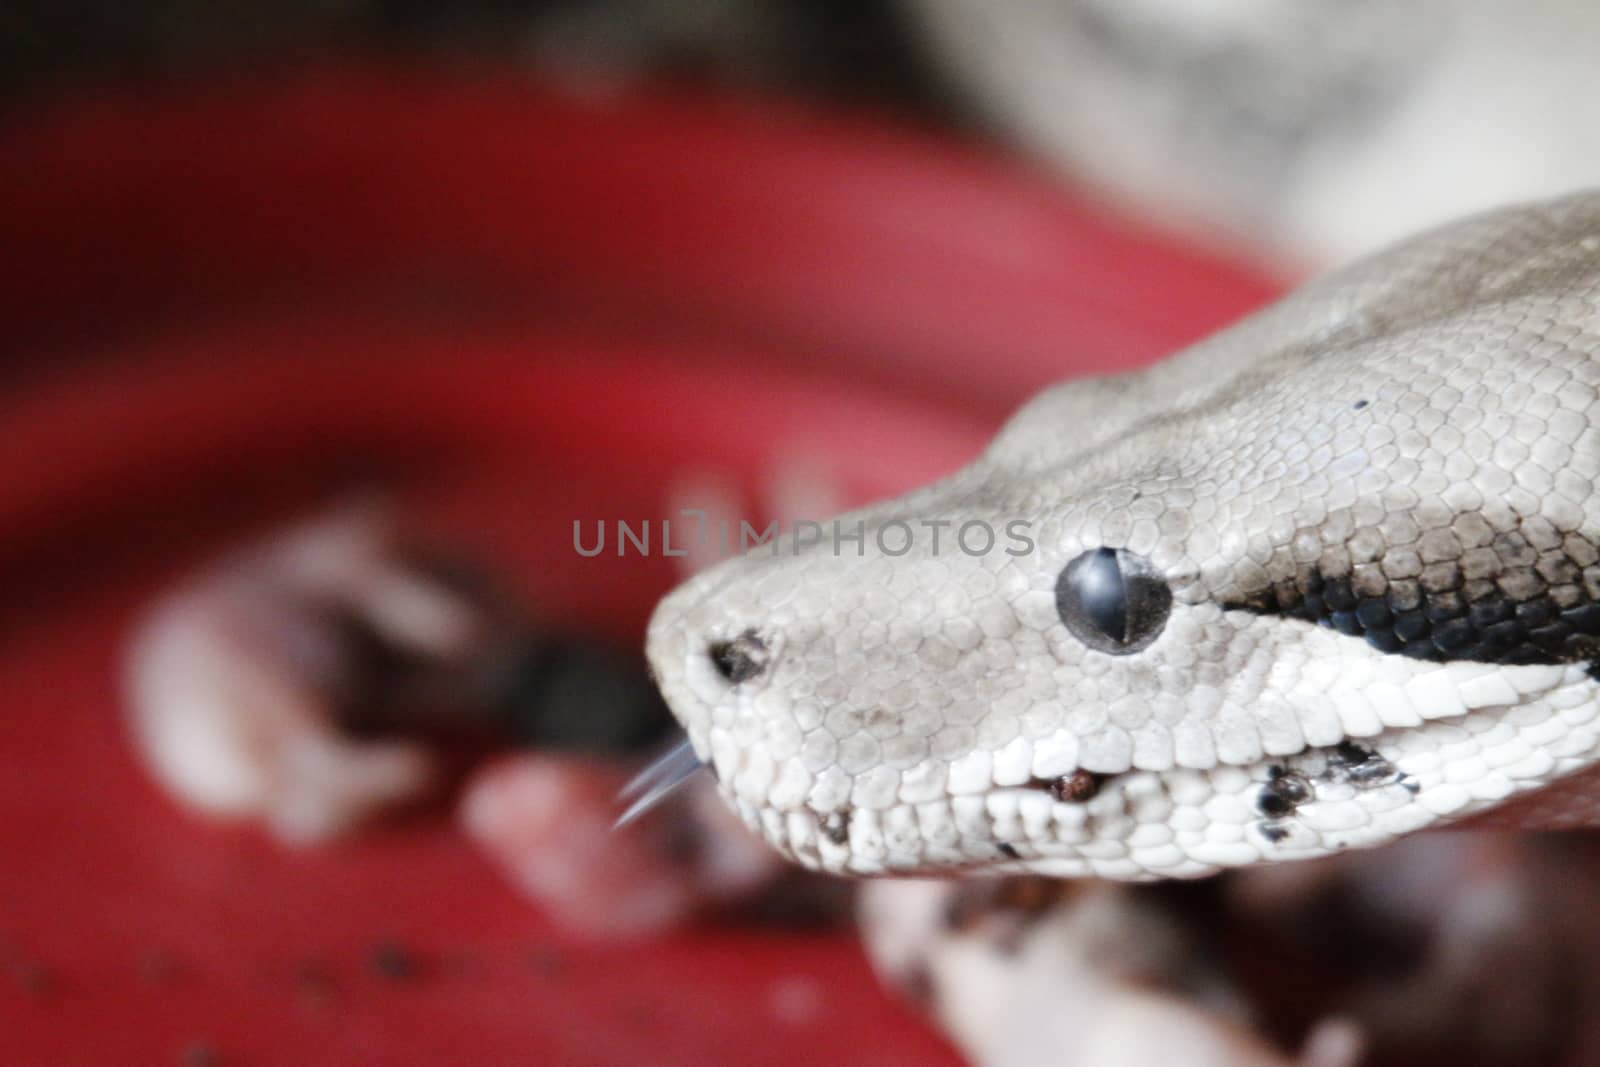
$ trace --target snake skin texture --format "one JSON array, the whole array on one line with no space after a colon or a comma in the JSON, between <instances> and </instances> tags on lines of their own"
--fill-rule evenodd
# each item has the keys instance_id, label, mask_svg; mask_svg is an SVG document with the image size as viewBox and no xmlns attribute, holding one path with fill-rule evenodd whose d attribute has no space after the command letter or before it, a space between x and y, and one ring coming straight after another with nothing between
<instances>
[{"instance_id":1,"label":"snake skin texture","mask_svg":"<svg viewBox=\"0 0 1600 1067\"><path fill-rule=\"evenodd\" d=\"M1600 760L1600 430L1600 193L1476 216L1412 240L1325 278L1209 340L1140 373L1060 384L1028 403L975 463L934 486L844 516L815 544L781 539L710 569L663 600L649 627L648 653L665 696L728 800L751 827L805 866L852 874L962 871L1149 879L1324 855L1501 808L1543 825L1588 824L1600 806L1569 777Z\"/></svg>"}]
</instances>

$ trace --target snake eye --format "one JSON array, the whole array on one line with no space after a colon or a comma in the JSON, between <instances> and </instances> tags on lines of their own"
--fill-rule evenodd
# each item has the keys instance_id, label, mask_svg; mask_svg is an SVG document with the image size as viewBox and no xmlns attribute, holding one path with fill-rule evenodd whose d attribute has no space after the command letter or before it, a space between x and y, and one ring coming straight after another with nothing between
<instances>
[{"instance_id":1,"label":"snake eye","mask_svg":"<svg viewBox=\"0 0 1600 1067\"><path fill-rule=\"evenodd\" d=\"M1144 648L1159 635L1170 612L1172 592L1147 559L1123 549L1101 548L1089 550L1068 563L1059 576L1055 592L1057 609L1062 620L1072 634L1091 648L1113 654L1128 654Z\"/></svg>"}]
</instances>

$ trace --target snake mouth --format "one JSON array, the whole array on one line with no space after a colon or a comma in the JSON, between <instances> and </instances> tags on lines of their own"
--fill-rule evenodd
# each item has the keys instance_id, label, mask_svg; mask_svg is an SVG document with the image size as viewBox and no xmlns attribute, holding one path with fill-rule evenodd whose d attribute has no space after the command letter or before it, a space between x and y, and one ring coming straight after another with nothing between
<instances>
[{"instance_id":1,"label":"snake mouth","mask_svg":"<svg viewBox=\"0 0 1600 1067\"><path fill-rule=\"evenodd\" d=\"M1302 748L1293 754L1203 770L1130 771L1099 777L1091 796L1077 798L1038 782L874 808L843 806L828 810L767 804L727 786L727 773L720 790L749 827L795 861L812 869L845 875L1029 873L1128 880L1199 877L1226 868L1322 856L1346 849L1374 847L1404 835L1474 815L1591 765L1600 757L1600 708L1585 687L1568 686L1535 703L1483 707L1458 716Z\"/></svg>"}]
</instances>

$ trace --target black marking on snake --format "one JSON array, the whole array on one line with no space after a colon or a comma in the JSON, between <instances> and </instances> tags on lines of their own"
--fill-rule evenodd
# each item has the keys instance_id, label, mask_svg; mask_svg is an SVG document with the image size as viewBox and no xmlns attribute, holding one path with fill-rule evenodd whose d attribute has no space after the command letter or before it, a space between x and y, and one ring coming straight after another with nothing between
<instances>
[{"instance_id":1,"label":"black marking on snake","mask_svg":"<svg viewBox=\"0 0 1600 1067\"><path fill-rule=\"evenodd\" d=\"M840 846L847 844L849 836L850 816L849 811L834 811L821 820L820 827L822 833L832 844Z\"/></svg>"},{"instance_id":2,"label":"black marking on snake","mask_svg":"<svg viewBox=\"0 0 1600 1067\"><path fill-rule=\"evenodd\" d=\"M1362 792L1396 785L1415 795L1418 785L1374 748L1357 741L1345 740L1331 746L1307 750L1282 763L1269 766L1267 779L1256 795L1256 808L1264 818L1256 825L1259 833L1269 844L1279 844L1291 835L1294 825L1294 817L1300 807L1316 800L1318 786L1344 783Z\"/></svg>"},{"instance_id":3,"label":"black marking on snake","mask_svg":"<svg viewBox=\"0 0 1600 1067\"><path fill-rule=\"evenodd\" d=\"M1029 788L1045 791L1056 801L1066 803L1084 803L1096 796L1110 776L1085 770L1080 768L1066 775L1053 778L1031 778L1027 784Z\"/></svg>"},{"instance_id":4,"label":"black marking on snake","mask_svg":"<svg viewBox=\"0 0 1600 1067\"><path fill-rule=\"evenodd\" d=\"M1402 784L1415 793L1416 786L1388 760L1372 748L1355 741L1345 740L1325 751L1326 767L1319 779L1326 782L1346 782L1362 790L1371 789L1393 784Z\"/></svg>"},{"instance_id":5,"label":"black marking on snake","mask_svg":"<svg viewBox=\"0 0 1600 1067\"><path fill-rule=\"evenodd\" d=\"M1380 651L1435 662L1467 661L1512 664L1588 663L1590 675L1600 679L1600 548L1592 537L1559 530L1542 518L1504 520L1497 525L1476 514L1456 517L1455 523L1427 530L1403 546L1386 545L1379 527L1356 528L1342 543L1327 547L1323 560L1280 573L1272 584L1221 604L1224 609L1304 620L1362 639ZM1321 530L1304 530L1295 539L1318 538Z\"/></svg>"},{"instance_id":6,"label":"black marking on snake","mask_svg":"<svg viewBox=\"0 0 1600 1067\"><path fill-rule=\"evenodd\" d=\"M1007 842L998 842L996 846L998 851L1004 856L1009 859L1016 860L1020 860L1021 856L1018 850L1011 844Z\"/></svg>"},{"instance_id":7,"label":"black marking on snake","mask_svg":"<svg viewBox=\"0 0 1600 1067\"><path fill-rule=\"evenodd\" d=\"M1300 805L1313 798L1312 784L1301 775L1289 772L1281 766L1275 765L1269 769L1269 780L1261 789L1257 796L1256 807L1263 814L1272 819L1277 819L1293 814Z\"/></svg>"}]
</instances>

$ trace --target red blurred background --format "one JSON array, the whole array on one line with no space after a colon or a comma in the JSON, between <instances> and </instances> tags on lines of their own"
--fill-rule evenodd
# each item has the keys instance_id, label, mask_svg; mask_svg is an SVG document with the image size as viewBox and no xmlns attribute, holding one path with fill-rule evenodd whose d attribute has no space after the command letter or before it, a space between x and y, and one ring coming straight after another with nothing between
<instances>
[{"instance_id":1,"label":"red blurred background","mask_svg":"<svg viewBox=\"0 0 1600 1067\"><path fill-rule=\"evenodd\" d=\"M335 847L292 854L252 831L211 828L179 812L141 775L121 729L117 666L127 629L152 592L237 537L298 517L352 487L382 486L439 529L505 563L540 608L584 631L635 644L650 606L676 579L665 559L573 557L573 518L649 518L665 508L664 485L689 470L737 482L754 504L773 465L801 455L860 501L929 480L969 458L1008 410L1047 381L1147 362L1260 304L1271 288L1248 273L1152 236L986 148L900 120L740 94L536 83L519 71L326 62L309 69L58 92L13 110L0 137L0 310L8 351L0 441L0 856L0 1023L10 1063L186 1063L945 1063L954 1055L878 988L851 937L710 927L664 941L604 946L564 936L501 880L438 813Z\"/></svg>"}]
</instances>

